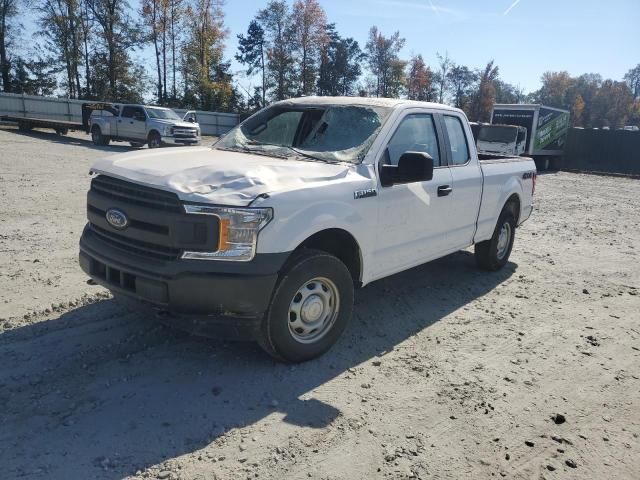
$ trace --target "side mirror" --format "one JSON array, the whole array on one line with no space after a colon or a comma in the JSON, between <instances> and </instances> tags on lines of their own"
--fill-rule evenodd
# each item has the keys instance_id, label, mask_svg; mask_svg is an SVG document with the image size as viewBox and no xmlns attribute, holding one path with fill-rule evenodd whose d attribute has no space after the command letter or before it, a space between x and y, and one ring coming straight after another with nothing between
<instances>
[{"instance_id":1,"label":"side mirror","mask_svg":"<svg viewBox=\"0 0 640 480\"><path fill-rule=\"evenodd\" d=\"M187 119L187 121L191 123L195 123L196 121L194 117L193 116L189 116Z\"/></svg>"},{"instance_id":2,"label":"side mirror","mask_svg":"<svg viewBox=\"0 0 640 480\"><path fill-rule=\"evenodd\" d=\"M383 165L381 171L381 182L383 187L399 184L427 181L432 180L434 165L433 159L428 153L409 151L401 155L397 166L391 165Z\"/></svg>"}]
</instances>

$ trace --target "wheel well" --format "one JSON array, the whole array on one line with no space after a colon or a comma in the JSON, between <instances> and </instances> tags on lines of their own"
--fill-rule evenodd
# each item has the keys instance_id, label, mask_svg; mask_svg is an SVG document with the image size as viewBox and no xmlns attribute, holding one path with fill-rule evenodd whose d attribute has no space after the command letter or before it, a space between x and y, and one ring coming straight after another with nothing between
<instances>
[{"instance_id":1,"label":"wheel well","mask_svg":"<svg viewBox=\"0 0 640 480\"><path fill-rule=\"evenodd\" d=\"M95 124L91 127L91 132L92 132L96 131L101 132L101 129L99 125Z\"/></svg>"},{"instance_id":2,"label":"wheel well","mask_svg":"<svg viewBox=\"0 0 640 480\"><path fill-rule=\"evenodd\" d=\"M521 212L519 195L513 193L508 199L503 210L506 209L511 209L516 221L516 225L518 225L520 213Z\"/></svg>"},{"instance_id":3,"label":"wheel well","mask_svg":"<svg viewBox=\"0 0 640 480\"><path fill-rule=\"evenodd\" d=\"M311 248L323 251L331 254L335 256L345 264L349 271L355 284L359 287L362 268L361 252L358 244L354 237L346 231L341 229L327 229L313 235L304 241L301 245L296 248L296 251L302 248Z\"/></svg>"},{"instance_id":4,"label":"wheel well","mask_svg":"<svg viewBox=\"0 0 640 480\"><path fill-rule=\"evenodd\" d=\"M148 139L150 139L154 134L158 134L156 135L160 136L160 134L157 130L153 129L155 130L151 130L148 134L147 140Z\"/></svg>"}]
</instances>

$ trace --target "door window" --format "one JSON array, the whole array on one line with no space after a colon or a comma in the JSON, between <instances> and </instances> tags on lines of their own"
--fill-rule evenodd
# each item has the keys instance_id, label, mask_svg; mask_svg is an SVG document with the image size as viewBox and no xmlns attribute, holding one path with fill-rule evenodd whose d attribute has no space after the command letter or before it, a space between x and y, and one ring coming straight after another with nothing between
<instances>
[{"instance_id":1,"label":"door window","mask_svg":"<svg viewBox=\"0 0 640 480\"><path fill-rule=\"evenodd\" d=\"M462 123L459 117L451 116L444 116L445 124L449 141L452 165L464 165L469 161L470 157L466 137Z\"/></svg>"},{"instance_id":2,"label":"door window","mask_svg":"<svg viewBox=\"0 0 640 480\"><path fill-rule=\"evenodd\" d=\"M141 107L126 106L123 108L122 115L123 118L132 118L138 120L144 120L146 117L144 111Z\"/></svg>"},{"instance_id":3,"label":"door window","mask_svg":"<svg viewBox=\"0 0 640 480\"><path fill-rule=\"evenodd\" d=\"M408 151L428 153L433 158L434 166L440 166L440 157L437 138L434 121L432 115L428 114L411 114L404 118L398 127L389 143L385 153L384 164L397 165L402 154Z\"/></svg>"}]
</instances>

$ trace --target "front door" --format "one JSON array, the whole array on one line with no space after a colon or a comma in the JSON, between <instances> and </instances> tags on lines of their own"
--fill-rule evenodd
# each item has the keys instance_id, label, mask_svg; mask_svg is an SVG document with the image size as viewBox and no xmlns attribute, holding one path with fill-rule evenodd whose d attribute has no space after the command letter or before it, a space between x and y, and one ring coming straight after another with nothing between
<instances>
[{"instance_id":1,"label":"front door","mask_svg":"<svg viewBox=\"0 0 640 480\"><path fill-rule=\"evenodd\" d=\"M373 275L377 278L391 274L436 258L448 250L447 232L451 223L449 206L450 202L449 196L452 180L451 173L446 163L440 130L434 113L420 109L411 109L397 121L394 132L378 161L378 172L381 164L397 165L401 155L408 151L426 152L434 159L433 180L402 184L397 184L387 187L379 186L378 203L378 227Z\"/></svg>"}]
</instances>

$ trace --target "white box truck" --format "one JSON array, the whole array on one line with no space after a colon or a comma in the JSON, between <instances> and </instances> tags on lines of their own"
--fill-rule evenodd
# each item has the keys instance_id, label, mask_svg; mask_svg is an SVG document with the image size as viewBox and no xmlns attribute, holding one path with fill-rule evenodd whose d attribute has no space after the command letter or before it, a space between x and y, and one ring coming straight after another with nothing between
<instances>
[{"instance_id":1,"label":"white box truck","mask_svg":"<svg viewBox=\"0 0 640 480\"><path fill-rule=\"evenodd\" d=\"M559 159L562 155L569 127L570 111L536 104L496 104L492 110L491 125L505 125L525 127L527 131L525 149L521 154L534 158L538 171L558 168Z\"/></svg>"}]
</instances>

